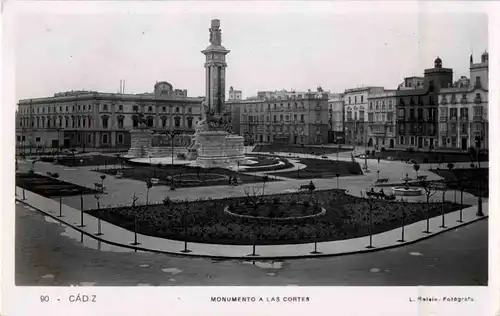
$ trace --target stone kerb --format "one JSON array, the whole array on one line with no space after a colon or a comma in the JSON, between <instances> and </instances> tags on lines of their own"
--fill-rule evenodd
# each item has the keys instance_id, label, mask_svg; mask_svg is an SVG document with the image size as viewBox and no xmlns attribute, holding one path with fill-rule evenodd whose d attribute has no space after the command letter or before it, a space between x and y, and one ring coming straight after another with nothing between
<instances>
[{"instance_id":1,"label":"stone kerb","mask_svg":"<svg viewBox=\"0 0 500 316\"><path fill-rule=\"evenodd\" d=\"M310 215L295 217L286 217L282 218L274 217L274 218L262 216L255 216L238 214L234 213L229 210L229 206L224 207L224 213L228 215L242 220L253 221L272 221L276 223L283 224L295 224L310 220L316 218L326 215L326 209L320 206L321 210L319 213Z\"/></svg>"}]
</instances>

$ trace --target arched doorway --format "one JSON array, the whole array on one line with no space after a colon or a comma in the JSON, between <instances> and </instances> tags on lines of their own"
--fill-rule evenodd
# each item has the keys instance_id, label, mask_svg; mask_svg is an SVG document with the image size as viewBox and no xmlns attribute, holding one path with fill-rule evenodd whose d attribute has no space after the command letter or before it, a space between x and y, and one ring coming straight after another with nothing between
<instances>
[{"instance_id":1,"label":"arched doorway","mask_svg":"<svg viewBox=\"0 0 500 316\"><path fill-rule=\"evenodd\" d=\"M394 139L390 139L390 148L394 148Z\"/></svg>"}]
</instances>

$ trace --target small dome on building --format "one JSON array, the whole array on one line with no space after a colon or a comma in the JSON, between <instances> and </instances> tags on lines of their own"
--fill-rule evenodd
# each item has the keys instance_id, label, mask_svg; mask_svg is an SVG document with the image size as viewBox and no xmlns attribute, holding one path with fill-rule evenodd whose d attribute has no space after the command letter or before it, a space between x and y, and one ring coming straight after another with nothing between
<instances>
[{"instance_id":1,"label":"small dome on building","mask_svg":"<svg viewBox=\"0 0 500 316\"><path fill-rule=\"evenodd\" d=\"M434 62L434 68L442 68L442 61L440 57L437 57Z\"/></svg>"},{"instance_id":2,"label":"small dome on building","mask_svg":"<svg viewBox=\"0 0 500 316\"><path fill-rule=\"evenodd\" d=\"M481 55L481 59L483 63L486 62L488 62L489 55L487 51L486 51Z\"/></svg>"}]
</instances>

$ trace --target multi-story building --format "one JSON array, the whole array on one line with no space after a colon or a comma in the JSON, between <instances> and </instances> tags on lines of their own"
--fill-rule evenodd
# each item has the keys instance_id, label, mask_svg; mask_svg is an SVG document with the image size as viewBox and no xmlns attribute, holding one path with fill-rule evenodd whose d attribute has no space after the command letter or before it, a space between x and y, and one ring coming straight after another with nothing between
<instances>
[{"instance_id":1,"label":"multi-story building","mask_svg":"<svg viewBox=\"0 0 500 316\"><path fill-rule=\"evenodd\" d=\"M382 87L362 87L360 88L347 89L344 93L344 128L346 143L354 145L367 145L367 126L368 118L367 114L368 104L368 94L382 93L385 89Z\"/></svg>"},{"instance_id":2,"label":"multi-story building","mask_svg":"<svg viewBox=\"0 0 500 316\"><path fill-rule=\"evenodd\" d=\"M458 81L454 83L453 87L441 89L439 93L439 147L450 148L454 148L462 150L466 150L470 147L488 148L488 54L486 51L481 57L481 62L477 63L473 63L473 55L470 56L470 80L465 77L461 77Z\"/></svg>"},{"instance_id":3,"label":"multi-story building","mask_svg":"<svg viewBox=\"0 0 500 316\"><path fill-rule=\"evenodd\" d=\"M278 100L295 97L298 98L305 98L305 94L311 95L315 95L321 97L326 93L330 98L337 95L328 91L324 91L320 86L313 92L310 88L307 92L303 91L297 91L292 89L289 91L284 89L280 90L270 91L258 91L256 97L252 97L248 99L264 100L273 99Z\"/></svg>"},{"instance_id":4,"label":"multi-story building","mask_svg":"<svg viewBox=\"0 0 500 316\"><path fill-rule=\"evenodd\" d=\"M329 128L328 119L328 94L325 93L320 96L316 93L306 93L297 95L273 97L259 100L245 100L238 103L240 110L240 135L244 136L248 142L252 140L256 142L294 144L323 144L328 142L328 132Z\"/></svg>"},{"instance_id":5,"label":"multi-story building","mask_svg":"<svg viewBox=\"0 0 500 316\"><path fill-rule=\"evenodd\" d=\"M424 83L425 79L424 77L420 77L414 76L412 77L408 77L404 79L404 80L398 87L399 90L405 90L420 89L424 87Z\"/></svg>"},{"instance_id":6,"label":"multi-story building","mask_svg":"<svg viewBox=\"0 0 500 316\"><path fill-rule=\"evenodd\" d=\"M229 96L228 101L233 101L242 100L242 91L240 90L233 90L235 89L231 86L229 90Z\"/></svg>"},{"instance_id":7,"label":"multi-story building","mask_svg":"<svg viewBox=\"0 0 500 316\"><path fill-rule=\"evenodd\" d=\"M453 70L451 69L442 67L442 61L438 56L434 63L434 68L424 70L424 78L423 87L419 87L412 89L399 89L396 91L397 103L397 140L396 147L405 148L409 147L421 149L434 149L437 145L437 140L438 128L437 124L438 94L442 88L446 88L451 86L453 77Z\"/></svg>"},{"instance_id":8,"label":"multi-story building","mask_svg":"<svg viewBox=\"0 0 500 316\"><path fill-rule=\"evenodd\" d=\"M107 93L88 91L77 91L57 93L52 97L20 100L18 104L18 118L19 122L16 127L17 146L31 147L81 147L85 148L116 147L126 148L130 146L130 130L138 126L139 117L141 113L147 122L148 127L158 132L169 130L175 130L186 133L194 133L195 125L200 118L202 98L188 98L186 90L174 90L171 84L164 82L159 82L155 84L153 93L134 94Z\"/></svg>"},{"instance_id":9,"label":"multi-story building","mask_svg":"<svg viewBox=\"0 0 500 316\"><path fill-rule=\"evenodd\" d=\"M342 93L340 93L335 95L328 100L329 114L329 125L330 131L329 142L338 143L343 143L345 139L344 128L344 98Z\"/></svg>"},{"instance_id":10,"label":"multi-story building","mask_svg":"<svg viewBox=\"0 0 500 316\"><path fill-rule=\"evenodd\" d=\"M396 143L396 90L386 90L381 93L369 94L368 99L368 146L378 148L386 147L390 148L394 148Z\"/></svg>"}]
</instances>

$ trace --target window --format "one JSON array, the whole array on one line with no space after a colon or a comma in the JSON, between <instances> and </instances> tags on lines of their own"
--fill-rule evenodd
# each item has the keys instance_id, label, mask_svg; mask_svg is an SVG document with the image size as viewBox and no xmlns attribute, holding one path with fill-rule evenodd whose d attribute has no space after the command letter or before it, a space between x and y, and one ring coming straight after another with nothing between
<instances>
[{"instance_id":1,"label":"window","mask_svg":"<svg viewBox=\"0 0 500 316\"><path fill-rule=\"evenodd\" d=\"M166 112L166 106L163 106L162 109L163 112Z\"/></svg>"},{"instance_id":2,"label":"window","mask_svg":"<svg viewBox=\"0 0 500 316\"><path fill-rule=\"evenodd\" d=\"M283 115L281 113L280 117L280 121L283 121Z\"/></svg>"},{"instance_id":3,"label":"window","mask_svg":"<svg viewBox=\"0 0 500 316\"><path fill-rule=\"evenodd\" d=\"M415 118L415 109L411 108L413 109L410 109L409 115L409 119L412 120Z\"/></svg>"},{"instance_id":4,"label":"window","mask_svg":"<svg viewBox=\"0 0 500 316\"><path fill-rule=\"evenodd\" d=\"M181 127L180 126L180 119L179 117L175 117L174 119L175 125L173 125L177 128Z\"/></svg>"},{"instance_id":5,"label":"window","mask_svg":"<svg viewBox=\"0 0 500 316\"><path fill-rule=\"evenodd\" d=\"M176 113L179 113L180 112L180 108L178 107L176 107Z\"/></svg>"},{"instance_id":6,"label":"window","mask_svg":"<svg viewBox=\"0 0 500 316\"><path fill-rule=\"evenodd\" d=\"M358 113L356 112L354 112L354 120L357 121L358 119Z\"/></svg>"},{"instance_id":7,"label":"window","mask_svg":"<svg viewBox=\"0 0 500 316\"><path fill-rule=\"evenodd\" d=\"M86 111L86 107L87 106L83 105L83 111Z\"/></svg>"},{"instance_id":8,"label":"window","mask_svg":"<svg viewBox=\"0 0 500 316\"><path fill-rule=\"evenodd\" d=\"M82 118L78 117L78 128L82 127L81 126L81 119Z\"/></svg>"},{"instance_id":9,"label":"window","mask_svg":"<svg viewBox=\"0 0 500 316\"><path fill-rule=\"evenodd\" d=\"M152 106L148 106L148 112L152 112L153 110L152 111Z\"/></svg>"},{"instance_id":10,"label":"window","mask_svg":"<svg viewBox=\"0 0 500 316\"><path fill-rule=\"evenodd\" d=\"M124 117L121 116L117 118L118 128L124 128Z\"/></svg>"},{"instance_id":11,"label":"window","mask_svg":"<svg viewBox=\"0 0 500 316\"><path fill-rule=\"evenodd\" d=\"M108 142L108 136L107 134L103 134L102 137L102 142L103 144L107 144Z\"/></svg>"},{"instance_id":12,"label":"window","mask_svg":"<svg viewBox=\"0 0 500 316\"><path fill-rule=\"evenodd\" d=\"M108 120L109 120L107 116L103 117L102 118L102 127L106 129L108 128Z\"/></svg>"},{"instance_id":13,"label":"window","mask_svg":"<svg viewBox=\"0 0 500 316\"><path fill-rule=\"evenodd\" d=\"M149 116L148 118L147 116L147 126L149 127L153 127L154 125L154 121L153 117Z\"/></svg>"},{"instance_id":14,"label":"window","mask_svg":"<svg viewBox=\"0 0 500 316\"><path fill-rule=\"evenodd\" d=\"M134 115L132 118L132 124L133 128L137 128L138 126L138 117Z\"/></svg>"},{"instance_id":15,"label":"window","mask_svg":"<svg viewBox=\"0 0 500 316\"><path fill-rule=\"evenodd\" d=\"M357 101L357 96L354 96L354 102L356 105Z\"/></svg>"},{"instance_id":16,"label":"window","mask_svg":"<svg viewBox=\"0 0 500 316\"><path fill-rule=\"evenodd\" d=\"M305 122L304 121L304 116L305 115L301 114L300 119L301 123Z\"/></svg>"},{"instance_id":17,"label":"window","mask_svg":"<svg viewBox=\"0 0 500 316\"><path fill-rule=\"evenodd\" d=\"M162 117L161 120L162 128L166 128L167 121L166 117Z\"/></svg>"},{"instance_id":18,"label":"window","mask_svg":"<svg viewBox=\"0 0 500 316\"><path fill-rule=\"evenodd\" d=\"M123 105L119 105L118 107L119 111L123 111Z\"/></svg>"},{"instance_id":19,"label":"window","mask_svg":"<svg viewBox=\"0 0 500 316\"><path fill-rule=\"evenodd\" d=\"M188 128L192 128L193 126L193 122L192 118L188 117L190 118L187 118L187 122Z\"/></svg>"},{"instance_id":20,"label":"window","mask_svg":"<svg viewBox=\"0 0 500 316\"><path fill-rule=\"evenodd\" d=\"M478 106L474 107L474 116L482 116L482 108L481 106Z\"/></svg>"},{"instance_id":21,"label":"window","mask_svg":"<svg viewBox=\"0 0 500 316\"><path fill-rule=\"evenodd\" d=\"M273 122L274 122L278 121L276 119L276 115L273 115Z\"/></svg>"},{"instance_id":22,"label":"window","mask_svg":"<svg viewBox=\"0 0 500 316\"><path fill-rule=\"evenodd\" d=\"M103 106L103 111L108 111L108 106L109 105L105 104Z\"/></svg>"},{"instance_id":23,"label":"window","mask_svg":"<svg viewBox=\"0 0 500 316\"><path fill-rule=\"evenodd\" d=\"M45 107L42 107L42 113L45 113Z\"/></svg>"},{"instance_id":24,"label":"window","mask_svg":"<svg viewBox=\"0 0 500 316\"><path fill-rule=\"evenodd\" d=\"M65 109L66 112L68 112L68 106L66 106Z\"/></svg>"},{"instance_id":25,"label":"window","mask_svg":"<svg viewBox=\"0 0 500 316\"><path fill-rule=\"evenodd\" d=\"M417 111L418 118L419 120L423 119L423 109L419 108Z\"/></svg>"},{"instance_id":26,"label":"window","mask_svg":"<svg viewBox=\"0 0 500 316\"><path fill-rule=\"evenodd\" d=\"M60 106L59 109L60 112L62 112L62 106Z\"/></svg>"},{"instance_id":27,"label":"window","mask_svg":"<svg viewBox=\"0 0 500 316\"><path fill-rule=\"evenodd\" d=\"M461 133L467 133L467 125L466 123L462 123L461 126Z\"/></svg>"},{"instance_id":28,"label":"window","mask_svg":"<svg viewBox=\"0 0 500 316\"><path fill-rule=\"evenodd\" d=\"M86 118L84 117L83 116L82 127L85 127L86 125Z\"/></svg>"},{"instance_id":29,"label":"window","mask_svg":"<svg viewBox=\"0 0 500 316\"><path fill-rule=\"evenodd\" d=\"M468 119L468 108L460 108L460 118L463 119Z\"/></svg>"},{"instance_id":30,"label":"window","mask_svg":"<svg viewBox=\"0 0 500 316\"><path fill-rule=\"evenodd\" d=\"M188 109L188 113L192 113L192 109L190 106Z\"/></svg>"},{"instance_id":31,"label":"window","mask_svg":"<svg viewBox=\"0 0 500 316\"><path fill-rule=\"evenodd\" d=\"M361 102L362 104L364 100L364 96L362 95L361 95Z\"/></svg>"},{"instance_id":32,"label":"window","mask_svg":"<svg viewBox=\"0 0 500 316\"><path fill-rule=\"evenodd\" d=\"M121 133L117 135L117 143L119 144L123 144L123 133L122 135Z\"/></svg>"},{"instance_id":33,"label":"window","mask_svg":"<svg viewBox=\"0 0 500 316\"><path fill-rule=\"evenodd\" d=\"M348 97L348 103L351 104L351 97Z\"/></svg>"},{"instance_id":34,"label":"window","mask_svg":"<svg viewBox=\"0 0 500 316\"><path fill-rule=\"evenodd\" d=\"M41 137L36 137L35 141L38 143L41 142Z\"/></svg>"},{"instance_id":35,"label":"window","mask_svg":"<svg viewBox=\"0 0 500 316\"><path fill-rule=\"evenodd\" d=\"M138 106L134 105L132 108L133 110L133 112L138 112Z\"/></svg>"}]
</instances>

